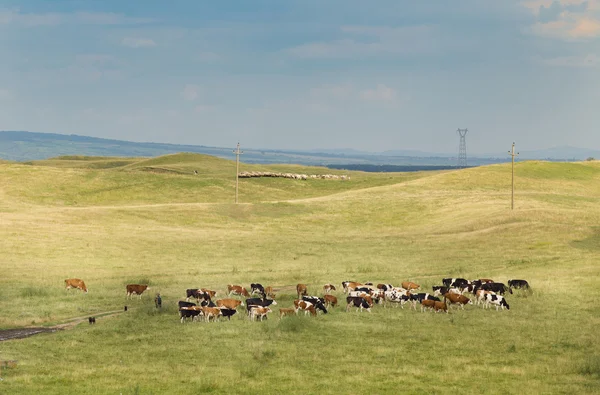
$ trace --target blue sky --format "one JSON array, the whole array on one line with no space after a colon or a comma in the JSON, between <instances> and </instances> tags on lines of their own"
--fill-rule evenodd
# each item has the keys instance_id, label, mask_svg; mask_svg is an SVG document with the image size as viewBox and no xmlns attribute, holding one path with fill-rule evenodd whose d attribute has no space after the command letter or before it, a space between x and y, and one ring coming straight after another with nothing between
<instances>
[{"instance_id":1,"label":"blue sky","mask_svg":"<svg viewBox=\"0 0 600 395\"><path fill-rule=\"evenodd\" d=\"M513 141L523 150L566 145L600 149L600 0L415 0L343 1L332 0L172 1L0 0L0 129L87 135L107 138L216 146L234 146L239 141L245 147L294 149L347 148L370 151L406 149L445 153L458 151L457 128L469 128L466 147L470 153L504 153Z\"/></svg>"}]
</instances>

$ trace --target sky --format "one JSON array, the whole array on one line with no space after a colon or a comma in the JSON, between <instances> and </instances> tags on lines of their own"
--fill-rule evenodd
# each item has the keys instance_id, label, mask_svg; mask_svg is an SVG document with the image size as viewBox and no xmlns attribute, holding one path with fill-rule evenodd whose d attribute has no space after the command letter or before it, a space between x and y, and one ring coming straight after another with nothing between
<instances>
[{"instance_id":1,"label":"sky","mask_svg":"<svg viewBox=\"0 0 600 395\"><path fill-rule=\"evenodd\" d=\"M468 128L467 153L506 153L514 140L520 150L532 150L567 145L600 150L600 0L374 0L255 0L251 1L155 0L52 0L0 0L0 129L82 135L136 141L228 147L240 142L242 148L289 149L354 149L363 151L412 150L441 153L458 152L458 128Z\"/></svg>"}]
</instances>

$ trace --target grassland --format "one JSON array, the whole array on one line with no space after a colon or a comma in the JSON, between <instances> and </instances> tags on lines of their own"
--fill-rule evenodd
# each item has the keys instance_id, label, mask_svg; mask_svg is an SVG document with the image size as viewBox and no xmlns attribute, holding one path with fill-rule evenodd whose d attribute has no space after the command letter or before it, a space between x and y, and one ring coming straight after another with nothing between
<instances>
[{"instance_id":1,"label":"grassland","mask_svg":"<svg viewBox=\"0 0 600 395\"><path fill-rule=\"evenodd\" d=\"M130 312L67 331L0 343L0 359L19 359L18 367L1 372L0 393L94 393L152 394L241 393L389 393L596 393L600 391L600 320L595 303L599 288L600 218L600 162L572 163L525 162L516 164L516 210L510 211L510 165L497 165L451 172L375 174L338 172L323 168L245 165L240 169L350 174L350 182L326 180L240 179L240 205L233 204L234 162L199 155L183 154L150 159L70 157L27 164L0 163L0 327L48 325L76 316L86 316L130 306ZM319 294L323 283L349 280L399 283L410 279L428 288L448 276L528 279L534 292L509 295L510 311L487 311L471 306L445 316L377 306L371 314L346 313L339 308L326 315L253 323L234 317L231 322L180 325L175 305L187 288L204 286L224 292L227 283L273 285L278 291L279 308L291 306L296 282L306 282L313 294ZM133 282L149 282L153 289L140 300L125 301L124 285ZM71 276L85 279L90 293L65 292L62 281ZM157 312L151 299L156 291L163 295L163 310Z\"/></svg>"}]
</instances>

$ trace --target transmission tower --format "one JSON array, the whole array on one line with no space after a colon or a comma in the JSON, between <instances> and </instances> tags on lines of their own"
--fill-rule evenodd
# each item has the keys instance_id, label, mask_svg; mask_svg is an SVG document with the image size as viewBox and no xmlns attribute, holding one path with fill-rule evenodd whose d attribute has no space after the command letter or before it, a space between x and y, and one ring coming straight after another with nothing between
<instances>
[{"instance_id":1,"label":"transmission tower","mask_svg":"<svg viewBox=\"0 0 600 395\"><path fill-rule=\"evenodd\" d=\"M466 135L468 131L468 129L460 129L460 128L456 130L460 137L459 151L458 160L458 166L459 168L463 168L467 166L466 143Z\"/></svg>"}]
</instances>

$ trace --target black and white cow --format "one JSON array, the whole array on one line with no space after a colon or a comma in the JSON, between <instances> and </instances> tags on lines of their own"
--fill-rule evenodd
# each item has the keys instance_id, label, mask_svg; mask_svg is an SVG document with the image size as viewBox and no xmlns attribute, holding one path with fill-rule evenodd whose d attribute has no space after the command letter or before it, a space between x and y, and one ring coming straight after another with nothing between
<instances>
[{"instance_id":1,"label":"black and white cow","mask_svg":"<svg viewBox=\"0 0 600 395\"><path fill-rule=\"evenodd\" d=\"M440 299L428 293L419 293L417 294L411 294L407 296L413 307L416 311L416 305L421 303L424 300L442 301Z\"/></svg>"},{"instance_id":2,"label":"black and white cow","mask_svg":"<svg viewBox=\"0 0 600 395\"><path fill-rule=\"evenodd\" d=\"M507 287L505 284L501 283L485 283L487 284L482 284L480 289L487 291L491 291L496 293L502 295L507 291L511 294L513 293L511 288Z\"/></svg>"},{"instance_id":3,"label":"black and white cow","mask_svg":"<svg viewBox=\"0 0 600 395\"><path fill-rule=\"evenodd\" d=\"M193 322L198 317L203 315L202 310L201 310L196 306L192 306L190 307L181 307L179 311L181 323L182 323L188 318L190 318Z\"/></svg>"},{"instance_id":4,"label":"black and white cow","mask_svg":"<svg viewBox=\"0 0 600 395\"><path fill-rule=\"evenodd\" d=\"M327 314L327 310L325 306L325 300L322 298L314 296L303 296L302 299L303 300L310 303L320 310L325 314Z\"/></svg>"},{"instance_id":5,"label":"black and white cow","mask_svg":"<svg viewBox=\"0 0 600 395\"><path fill-rule=\"evenodd\" d=\"M516 280L510 279L512 280L508 280L508 285L510 290L510 288L520 289L524 289L528 290L531 288L526 280Z\"/></svg>"},{"instance_id":6,"label":"black and white cow","mask_svg":"<svg viewBox=\"0 0 600 395\"><path fill-rule=\"evenodd\" d=\"M345 299L347 300L347 304L346 311L348 311L352 307L360 308L361 313L363 309L365 309L369 312L371 312L372 303L370 304L366 298L360 297L355 297L349 296Z\"/></svg>"},{"instance_id":7,"label":"black and white cow","mask_svg":"<svg viewBox=\"0 0 600 395\"><path fill-rule=\"evenodd\" d=\"M231 319L231 315L232 316L238 311L235 309L230 309L226 307L220 307L221 312L223 316L223 317L227 317L229 321Z\"/></svg>"},{"instance_id":8,"label":"black and white cow","mask_svg":"<svg viewBox=\"0 0 600 395\"><path fill-rule=\"evenodd\" d=\"M271 305L277 305L276 301L272 299L260 298L250 298L245 300L248 314L249 314L252 307L257 306L263 307L267 307Z\"/></svg>"},{"instance_id":9,"label":"black and white cow","mask_svg":"<svg viewBox=\"0 0 600 395\"><path fill-rule=\"evenodd\" d=\"M470 285L470 281L466 279L462 278L444 278L442 281L443 285L447 287L462 287Z\"/></svg>"},{"instance_id":10,"label":"black and white cow","mask_svg":"<svg viewBox=\"0 0 600 395\"><path fill-rule=\"evenodd\" d=\"M257 293L260 295L266 296L264 288L260 283L253 283L249 286L251 287L251 292L249 293L253 294Z\"/></svg>"},{"instance_id":11,"label":"black and white cow","mask_svg":"<svg viewBox=\"0 0 600 395\"><path fill-rule=\"evenodd\" d=\"M211 298L209 294L200 290L201 289L187 289L186 292L186 300L189 301L189 299L193 297L199 301L200 299L207 300L211 300Z\"/></svg>"},{"instance_id":12,"label":"black and white cow","mask_svg":"<svg viewBox=\"0 0 600 395\"><path fill-rule=\"evenodd\" d=\"M504 297L500 295L490 294L486 294L485 297L484 307L489 308L491 303L492 304L496 306L496 311L500 306L503 310L505 307L508 311L510 308Z\"/></svg>"}]
</instances>

